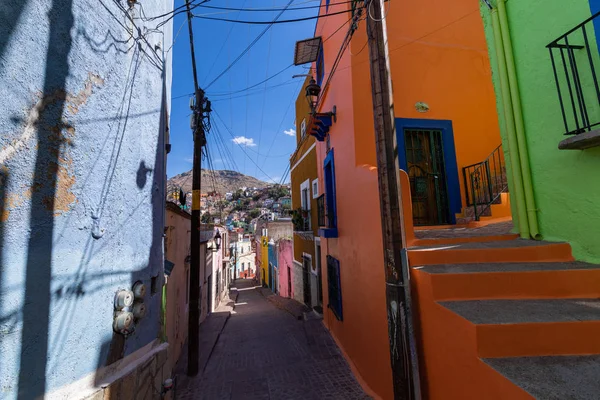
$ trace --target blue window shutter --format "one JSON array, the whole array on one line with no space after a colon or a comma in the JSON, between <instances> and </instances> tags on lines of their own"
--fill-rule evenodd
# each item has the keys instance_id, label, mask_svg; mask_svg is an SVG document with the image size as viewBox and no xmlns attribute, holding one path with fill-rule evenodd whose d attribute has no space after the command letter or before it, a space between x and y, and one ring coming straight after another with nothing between
<instances>
[{"instance_id":1,"label":"blue window shutter","mask_svg":"<svg viewBox=\"0 0 600 400\"><path fill-rule=\"evenodd\" d=\"M321 86L323 81L324 75L324 61L323 46L321 43L321 47L318 54L317 61L316 70L317 80L317 84Z\"/></svg>"},{"instance_id":2,"label":"blue window shutter","mask_svg":"<svg viewBox=\"0 0 600 400\"><path fill-rule=\"evenodd\" d=\"M343 321L342 295L341 290L340 267L339 262L340 261L329 255L327 257L328 292L328 296L329 302L328 307L331 309L338 320Z\"/></svg>"}]
</instances>

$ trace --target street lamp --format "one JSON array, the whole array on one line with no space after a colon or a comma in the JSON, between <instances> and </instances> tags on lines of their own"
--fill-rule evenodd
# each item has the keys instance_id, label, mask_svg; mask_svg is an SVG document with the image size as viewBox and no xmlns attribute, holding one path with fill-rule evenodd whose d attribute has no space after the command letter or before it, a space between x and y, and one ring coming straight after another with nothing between
<instances>
[{"instance_id":1,"label":"street lamp","mask_svg":"<svg viewBox=\"0 0 600 400\"><path fill-rule=\"evenodd\" d=\"M312 78L307 86L305 90L306 96L309 106L311 110L311 114L314 115L316 114L316 109L318 102L319 96L321 92L321 88L316 82L314 78Z\"/></svg>"},{"instance_id":2,"label":"street lamp","mask_svg":"<svg viewBox=\"0 0 600 400\"><path fill-rule=\"evenodd\" d=\"M222 240L221 235L219 231L218 230L214 238L215 243L216 247L216 251L218 251L220 249L221 243Z\"/></svg>"}]
</instances>

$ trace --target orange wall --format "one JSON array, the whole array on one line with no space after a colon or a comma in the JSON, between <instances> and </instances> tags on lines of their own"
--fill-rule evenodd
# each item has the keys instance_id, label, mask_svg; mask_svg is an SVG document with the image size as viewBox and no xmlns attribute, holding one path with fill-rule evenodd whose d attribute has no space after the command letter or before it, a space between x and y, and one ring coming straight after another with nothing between
<instances>
[{"instance_id":1,"label":"orange wall","mask_svg":"<svg viewBox=\"0 0 600 400\"><path fill-rule=\"evenodd\" d=\"M327 284L326 255L329 254L340 260L343 312L344 322L339 322L329 309L324 308L324 322L346 354L358 378L380 397L392 398L392 378L389 357L381 233L376 172L372 168L357 166L355 156L354 132L359 135L353 116L354 98L357 94L353 89L354 84L350 68L350 53L346 51L326 93L320 111L329 112L335 104L337 111L337 121L330 129L331 145L334 150L337 194L337 211L339 239L321 239L322 253L322 282L324 302L328 299ZM324 42L325 70L325 82L347 29L341 29L338 33ZM338 28L348 20L348 15L343 14L319 20L317 27L317 34L327 39ZM325 157L325 145L323 141L317 146L318 154L317 169L321 188L323 188L323 161ZM329 13L344 10L347 5L329 6ZM369 97L370 91L361 95Z\"/></svg>"},{"instance_id":2,"label":"orange wall","mask_svg":"<svg viewBox=\"0 0 600 400\"><path fill-rule=\"evenodd\" d=\"M450 2L442 0L425 0L417 2L395 2L388 11L387 23L391 71L393 82L395 114L397 118L438 119L452 121L463 207L465 200L462 172L462 167L482 161L501 143L490 66L482 22L479 12L478 0L458 0ZM376 165L372 109L370 80L364 77L369 76L368 47L352 59L353 84L356 93L365 93L365 96L354 96L355 110L361 110L361 114L355 114L357 164ZM352 40L351 51L356 55L366 42L366 24L362 23ZM425 113L417 112L414 104L418 102L425 102L431 109Z\"/></svg>"},{"instance_id":3,"label":"orange wall","mask_svg":"<svg viewBox=\"0 0 600 400\"><path fill-rule=\"evenodd\" d=\"M329 131L335 162L337 202L338 238L322 239L323 295L327 302L326 254L330 254L340 261L344 321L338 321L330 310L325 309L324 321L349 359L360 380L379 397L387 399L393 398L387 326L383 256L371 94L370 76L366 43L365 22L361 21L349 48L344 54L321 103L320 112L328 112L336 105L338 118ZM482 25L479 17L477 0L459 0L452 2L436 0L393 3L387 17L396 118L452 119L460 174L462 166L481 161L500 143L494 96ZM347 29L341 29L338 33L324 42L325 82ZM347 14L319 19L315 35L327 38L348 19ZM326 154L324 142L317 144L317 168L321 189L323 185L322 165ZM413 106L419 101L425 102L431 107L428 113L418 113ZM329 7L329 13L344 10L346 4Z\"/></svg>"}]
</instances>

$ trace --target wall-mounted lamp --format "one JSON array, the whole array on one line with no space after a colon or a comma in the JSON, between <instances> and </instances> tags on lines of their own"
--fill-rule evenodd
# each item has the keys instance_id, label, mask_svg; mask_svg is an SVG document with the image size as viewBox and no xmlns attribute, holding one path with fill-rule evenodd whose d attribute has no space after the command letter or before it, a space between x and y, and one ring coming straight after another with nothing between
<instances>
[{"instance_id":1,"label":"wall-mounted lamp","mask_svg":"<svg viewBox=\"0 0 600 400\"><path fill-rule=\"evenodd\" d=\"M213 252L217 252L220 249L222 240L221 235L219 231L218 230L214 237L214 246L210 248Z\"/></svg>"},{"instance_id":2,"label":"wall-mounted lamp","mask_svg":"<svg viewBox=\"0 0 600 400\"><path fill-rule=\"evenodd\" d=\"M319 97L321 93L321 86L317 84L314 78L313 78L306 87L305 91L307 100L311 111L311 115L316 116L329 116L333 117L333 121L336 122L336 106L333 106L332 112L324 113L317 113L316 109L318 104Z\"/></svg>"}]
</instances>

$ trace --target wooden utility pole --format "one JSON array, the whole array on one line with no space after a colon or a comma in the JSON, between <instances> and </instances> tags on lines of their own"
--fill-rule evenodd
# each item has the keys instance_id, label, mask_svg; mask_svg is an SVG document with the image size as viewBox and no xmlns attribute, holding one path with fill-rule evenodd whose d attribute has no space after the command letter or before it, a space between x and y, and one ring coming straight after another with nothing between
<instances>
[{"instance_id":1,"label":"wooden utility pole","mask_svg":"<svg viewBox=\"0 0 600 400\"><path fill-rule=\"evenodd\" d=\"M188 376L196 376L199 371L199 334L200 312L200 270L201 266L200 253L200 242L201 212L200 208L201 200L201 160L202 148L206 142L203 120L205 112L210 111L204 105L207 101L202 90L198 87L198 82L195 58L192 24L192 17L189 0L186 0L188 23L195 94L195 102L192 108L193 112L192 126L193 132L193 156L192 189L191 236L190 250L191 252L190 271L189 309L188 332L188 365L187 372Z\"/></svg>"},{"instance_id":2,"label":"wooden utility pole","mask_svg":"<svg viewBox=\"0 0 600 400\"><path fill-rule=\"evenodd\" d=\"M403 229L402 203L397 155L397 141L393 103L393 95L390 68L386 21L382 11L384 7L384 0L367 0L367 31L368 39L377 160L384 259L384 266L386 285L386 296L390 353L393 376L394 399L411 400L420 399L420 391L416 353L412 331L409 275Z\"/></svg>"}]
</instances>

